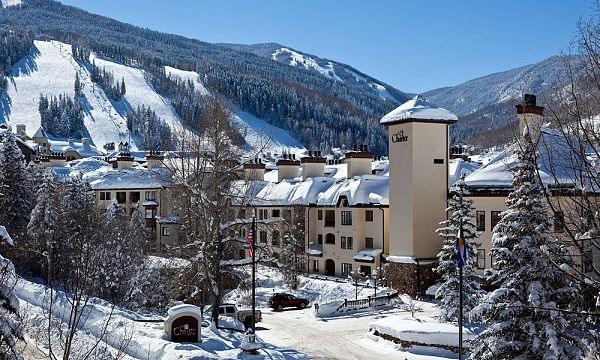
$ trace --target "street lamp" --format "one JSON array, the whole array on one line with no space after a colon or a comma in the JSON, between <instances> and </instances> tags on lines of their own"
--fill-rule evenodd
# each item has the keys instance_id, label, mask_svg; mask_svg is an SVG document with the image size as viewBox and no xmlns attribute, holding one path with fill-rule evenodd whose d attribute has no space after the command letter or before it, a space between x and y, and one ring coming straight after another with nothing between
<instances>
[{"instance_id":1,"label":"street lamp","mask_svg":"<svg viewBox=\"0 0 600 360\"><path fill-rule=\"evenodd\" d=\"M376 298L377 294L377 282L379 274L378 270L376 269L374 269L372 273L372 277L374 282L374 295Z\"/></svg>"}]
</instances>

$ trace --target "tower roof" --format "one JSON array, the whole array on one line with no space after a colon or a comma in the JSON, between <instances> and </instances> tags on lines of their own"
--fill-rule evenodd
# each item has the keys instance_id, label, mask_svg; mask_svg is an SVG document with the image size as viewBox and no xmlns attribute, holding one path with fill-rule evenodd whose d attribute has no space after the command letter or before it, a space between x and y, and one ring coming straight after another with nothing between
<instances>
[{"instance_id":1,"label":"tower roof","mask_svg":"<svg viewBox=\"0 0 600 360\"><path fill-rule=\"evenodd\" d=\"M43 127L39 127L37 131L35 133L32 138L48 138L48 137Z\"/></svg>"},{"instance_id":2,"label":"tower roof","mask_svg":"<svg viewBox=\"0 0 600 360\"><path fill-rule=\"evenodd\" d=\"M383 117L380 121L381 124L390 125L398 123L414 121L448 123L453 123L458 120L457 116L448 110L440 107L420 95L418 95L401 105Z\"/></svg>"}]
</instances>

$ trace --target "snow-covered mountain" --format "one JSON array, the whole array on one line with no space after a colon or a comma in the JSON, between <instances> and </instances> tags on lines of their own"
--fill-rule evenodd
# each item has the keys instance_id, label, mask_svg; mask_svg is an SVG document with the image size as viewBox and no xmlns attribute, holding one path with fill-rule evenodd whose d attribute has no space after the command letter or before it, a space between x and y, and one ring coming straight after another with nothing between
<instances>
[{"instance_id":1,"label":"snow-covered mountain","mask_svg":"<svg viewBox=\"0 0 600 360\"><path fill-rule=\"evenodd\" d=\"M466 115L477 111L489 106L510 100L520 99L524 93L541 94L550 90L564 81L564 64L565 58L561 56L554 56L534 64L528 65L509 70L488 75L471 80L455 86L436 89L423 93L424 96L441 106L450 109L458 115Z\"/></svg>"},{"instance_id":2,"label":"snow-covered mountain","mask_svg":"<svg viewBox=\"0 0 600 360\"><path fill-rule=\"evenodd\" d=\"M74 80L77 74L82 84L82 93L80 97L84 106L84 123L87 135L93 144L100 148L106 143L132 140L133 149L138 149L139 139L130 136L126 118L127 112L139 106L149 107L173 129L180 127L180 118L167 99L157 93L148 81L144 70L134 66L127 65L92 54L90 61L100 68L112 72L116 79L123 79L127 87L127 91L122 101L111 100L98 85L91 81L89 68L73 59L71 45L56 41L44 41L36 40L30 54L18 62L13 68L6 91L2 95L0 105L1 112L0 121L11 125L24 124L29 135L33 134L41 124L38 104L40 95L51 96L58 96L63 94L74 95ZM235 110L234 122L248 143L247 151L266 148L299 150L303 148L302 144L286 132L240 110ZM200 80L200 76L195 72L181 70L167 66L164 71L171 76L193 81L197 91L204 95L209 92Z\"/></svg>"},{"instance_id":3,"label":"snow-covered mountain","mask_svg":"<svg viewBox=\"0 0 600 360\"><path fill-rule=\"evenodd\" d=\"M412 95L401 91L392 86L363 73L356 69L346 64L323 58L296 50L277 43L267 43L246 45L242 44L230 44L222 43L221 45L234 49L251 53L259 56L268 58L281 63L310 71L315 71L328 79L336 81L343 82L363 91L371 92L378 95L383 100L398 105L402 103Z\"/></svg>"}]
</instances>

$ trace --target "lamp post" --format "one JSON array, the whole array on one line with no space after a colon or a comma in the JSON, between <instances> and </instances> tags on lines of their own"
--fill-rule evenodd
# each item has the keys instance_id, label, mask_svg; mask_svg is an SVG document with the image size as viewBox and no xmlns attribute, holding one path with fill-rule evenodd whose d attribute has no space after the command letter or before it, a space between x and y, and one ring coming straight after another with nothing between
<instances>
[{"instance_id":1,"label":"lamp post","mask_svg":"<svg viewBox=\"0 0 600 360\"><path fill-rule=\"evenodd\" d=\"M372 277L374 281L374 295L376 298L377 294L377 282L379 274L377 269L374 269L373 274L372 272Z\"/></svg>"}]
</instances>

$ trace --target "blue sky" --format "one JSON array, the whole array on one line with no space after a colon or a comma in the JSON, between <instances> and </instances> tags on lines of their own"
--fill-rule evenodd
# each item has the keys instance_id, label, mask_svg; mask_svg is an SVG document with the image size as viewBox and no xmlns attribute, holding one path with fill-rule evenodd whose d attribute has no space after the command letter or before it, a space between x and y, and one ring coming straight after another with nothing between
<instances>
[{"instance_id":1,"label":"blue sky","mask_svg":"<svg viewBox=\"0 0 600 360\"><path fill-rule=\"evenodd\" d=\"M296 49L349 64L406 92L420 92L444 86L454 85L479 76L537 62L547 57L566 51L575 36L578 19L588 19L593 14L593 2L589 0L539 0L461 1L348 0L340 1L310 0L294 1L272 0L222 0L210 1L188 0L61 0L62 2L122 21L160 31L178 34L210 42L244 43L277 42Z\"/></svg>"}]
</instances>

